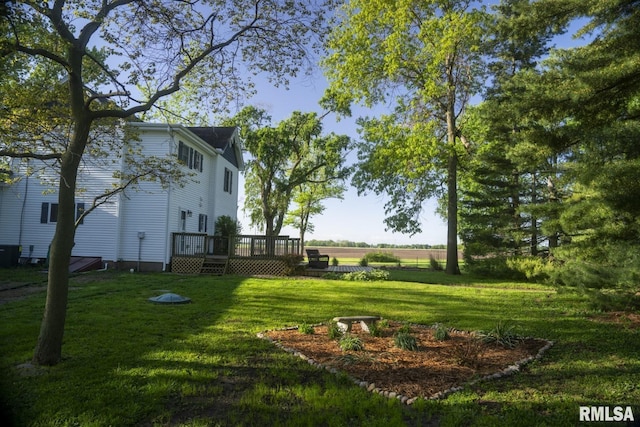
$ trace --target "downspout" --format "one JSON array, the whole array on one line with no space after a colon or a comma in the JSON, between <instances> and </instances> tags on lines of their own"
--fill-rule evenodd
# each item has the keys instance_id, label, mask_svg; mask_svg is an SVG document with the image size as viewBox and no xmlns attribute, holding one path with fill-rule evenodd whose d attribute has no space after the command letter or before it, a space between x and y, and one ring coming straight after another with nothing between
<instances>
[{"instance_id":1,"label":"downspout","mask_svg":"<svg viewBox=\"0 0 640 427\"><path fill-rule=\"evenodd\" d=\"M25 188L22 206L21 211L20 219L19 236L18 243L21 248L22 245L22 237L23 233L24 217L25 213L28 194L29 178L28 170L25 176ZM27 159L27 167L28 169L29 159Z\"/></svg>"},{"instance_id":2,"label":"downspout","mask_svg":"<svg viewBox=\"0 0 640 427\"><path fill-rule=\"evenodd\" d=\"M168 271L168 263L169 249L171 242L169 231L170 212L171 200L171 190L172 186L171 180L169 180L167 188L167 199L165 221L165 234L164 232L165 240L163 262L163 266L162 271L164 272ZM174 140L171 126L168 123L167 130L170 136L169 151L169 155L170 157L173 153Z\"/></svg>"},{"instance_id":3,"label":"downspout","mask_svg":"<svg viewBox=\"0 0 640 427\"><path fill-rule=\"evenodd\" d=\"M124 190L118 194L117 199L117 209L116 232L116 244L113 262L120 267L118 263L122 257L121 247L122 241L121 231L122 232L123 213L124 191ZM124 172L126 151L125 146L128 143L125 141L122 147L120 162L120 173Z\"/></svg>"}]
</instances>

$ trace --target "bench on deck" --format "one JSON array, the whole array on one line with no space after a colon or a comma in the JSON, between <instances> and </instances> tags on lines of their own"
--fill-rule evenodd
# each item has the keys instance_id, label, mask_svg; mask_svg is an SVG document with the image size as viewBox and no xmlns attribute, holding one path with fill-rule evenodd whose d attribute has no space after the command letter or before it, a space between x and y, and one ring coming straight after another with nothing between
<instances>
[{"instance_id":1,"label":"bench on deck","mask_svg":"<svg viewBox=\"0 0 640 427\"><path fill-rule=\"evenodd\" d=\"M379 316L346 316L341 317L334 317L333 321L337 322L338 328L343 332L350 332L351 330L352 323L360 321L362 329L367 332L370 332L370 326L375 324L375 323L382 318Z\"/></svg>"},{"instance_id":2,"label":"bench on deck","mask_svg":"<svg viewBox=\"0 0 640 427\"><path fill-rule=\"evenodd\" d=\"M319 250L315 249L306 249L307 256L308 260L308 266L311 268L315 268L324 269L328 268L329 262L329 256L320 254Z\"/></svg>"}]
</instances>

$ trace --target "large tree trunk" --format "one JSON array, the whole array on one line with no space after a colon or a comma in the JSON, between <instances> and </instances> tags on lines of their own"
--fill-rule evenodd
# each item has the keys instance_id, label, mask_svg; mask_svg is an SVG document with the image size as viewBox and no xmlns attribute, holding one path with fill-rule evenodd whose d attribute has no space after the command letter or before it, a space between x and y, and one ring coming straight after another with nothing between
<instances>
[{"instance_id":1,"label":"large tree trunk","mask_svg":"<svg viewBox=\"0 0 640 427\"><path fill-rule=\"evenodd\" d=\"M445 272L452 275L460 274L458 262L458 237L457 233L458 229L458 218L457 173L458 159L455 145L457 132L455 108L456 103L455 90L455 79L453 73L453 60L449 56L447 63L449 85L448 96L448 103L446 116L447 124L447 142L449 146L449 154L447 176L447 221L448 225L447 234L447 256Z\"/></svg>"},{"instance_id":2,"label":"large tree trunk","mask_svg":"<svg viewBox=\"0 0 640 427\"><path fill-rule=\"evenodd\" d=\"M61 172L58 199L58 214L55 232L50 248L50 254L47 295L44 315L32 362L39 365L54 365L60 362L62 355L62 346L66 317L68 294L69 264L75 237L75 199L76 179L81 153L79 154L72 148L78 144L74 142L63 156L61 163ZM84 140L86 145L89 126L84 134ZM76 133L74 139L83 138L83 135Z\"/></svg>"},{"instance_id":3,"label":"large tree trunk","mask_svg":"<svg viewBox=\"0 0 640 427\"><path fill-rule=\"evenodd\" d=\"M46 305L38 340L32 360L33 364L46 365L54 365L60 362L62 355L62 348L68 297L69 263L75 239L75 197L77 174L80 162L88 140L92 120L85 108L84 87L82 80L82 53L71 46L69 52L70 64L74 71L69 75L70 106L74 123L74 129L68 146L61 158L60 167L60 182L58 192L58 214L54 236L50 248L50 256Z\"/></svg>"},{"instance_id":4,"label":"large tree trunk","mask_svg":"<svg viewBox=\"0 0 640 427\"><path fill-rule=\"evenodd\" d=\"M447 256L445 272L448 274L460 274L458 262L457 233L457 225L458 221L457 212L457 157L455 153L452 153L449 158L447 184L447 196L448 200L447 207L447 220L448 224L447 233Z\"/></svg>"}]
</instances>

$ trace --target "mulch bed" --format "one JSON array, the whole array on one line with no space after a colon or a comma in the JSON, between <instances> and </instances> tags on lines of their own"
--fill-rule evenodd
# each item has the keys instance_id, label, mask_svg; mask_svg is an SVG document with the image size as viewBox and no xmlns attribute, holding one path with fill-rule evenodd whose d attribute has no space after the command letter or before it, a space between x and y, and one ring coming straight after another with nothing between
<instances>
[{"instance_id":1,"label":"mulch bed","mask_svg":"<svg viewBox=\"0 0 640 427\"><path fill-rule=\"evenodd\" d=\"M434 329L420 325L412 325L410 333L417 339L418 351L403 350L394 346L394 335L403 324L399 322L389 322L389 327L383 328L381 337L375 337L362 330L358 324L354 324L351 333L364 341L364 351L342 351L336 340L329 339L327 329L324 325L315 326L313 334L303 334L296 329L269 331L259 335L319 366L335 371L341 371L353 378L354 382L370 390L411 403L418 397L431 398L440 398L466 384L483 379L496 378L517 372L521 365L541 357L543 352L553 344L549 341L531 338L523 339L513 349L494 344L482 343L471 333L460 331L450 331L450 340L439 341L434 338Z\"/></svg>"}]
</instances>

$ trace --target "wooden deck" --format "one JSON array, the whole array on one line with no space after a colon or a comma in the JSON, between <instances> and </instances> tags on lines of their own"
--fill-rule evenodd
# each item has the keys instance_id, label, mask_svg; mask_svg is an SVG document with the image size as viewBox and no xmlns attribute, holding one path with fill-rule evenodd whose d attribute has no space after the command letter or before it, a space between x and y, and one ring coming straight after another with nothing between
<instances>
[{"instance_id":1,"label":"wooden deck","mask_svg":"<svg viewBox=\"0 0 640 427\"><path fill-rule=\"evenodd\" d=\"M354 266L345 265L343 266L330 266L324 269L310 268L306 268L305 273L308 276L312 276L319 277L325 274L330 273L335 273L339 274L364 271L367 272L374 270L374 267Z\"/></svg>"}]
</instances>

